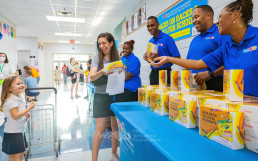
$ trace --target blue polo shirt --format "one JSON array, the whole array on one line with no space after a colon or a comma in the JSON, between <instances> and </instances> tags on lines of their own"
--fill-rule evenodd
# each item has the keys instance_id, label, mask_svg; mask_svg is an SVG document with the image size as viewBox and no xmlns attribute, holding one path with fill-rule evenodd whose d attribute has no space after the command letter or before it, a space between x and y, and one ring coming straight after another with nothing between
<instances>
[{"instance_id":1,"label":"blue polo shirt","mask_svg":"<svg viewBox=\"0 0 258 161\"><path fill-rule=\"evenodd\" d=\"M152 37L149 41L149 42L154 44L158 46L158 50L159 56L165 56L176 57L180 56L180 54L173 38L170 36L166 34L161 31L160 30L159 36L158 34L157 38ZM157 68L155 68L152 66L151 65L151 69L158 69L168 67L170 67L174 64L168 63L167 63L162 66Z\"/></svg>"},{"instance_id":2,"label":"blue polo shirt","mask_svg":"<svg viewBox=\"0 0 258 161\"><path fill-rule=\"evenodd\" d=\"M124 56L121 58L123 62L127 67L126 71L129 72L134 75L134 76L129 79L130 80L125 81L125 89L126 89L130 91L136 92L137 91L139 87L141 87L140 70L141 64L138 58L138 57L135 56L134 53L131 53L128 57Z\"/></svg>"},{"instance_id":3,"label":"blue polo shirt","mask_svg":"<svg viewBox=\"0 0 258 161\"><path fill-rule=\"evenodd\" d=\"M218 27L214 24L213 25L207 32L203 33L201 33L194 38L191 43L189 49L187 57L187 59L199 60L208 54L212 53L214 51L220 47L226 45L226 42L230 41L231 37L231 36L228 35L222 36L219 35ZM190 69L193 73L197 73L201 72L209 70L207 69L197 70ZM215 70L220 67L212 66L209 67L211 71L215 71Z\"/></svg>"},{"instance_id":4,"label":"blue polo shirt","mask_svg":"<svg viewBox=\"0 0 258 161\"><path fill-rule=\"evenodd\" d=\"M230 69L244 69L244 94L258 97L258 48L257 50L258 42L258 28L249 25L246 33L244 38L240 44L235 43L231 40L227 43L225 47L220 47L219 49L203 58L202 59L207 66L223 66L224 64L225 69L229 70Z\"/></svg>"}]
</instances>

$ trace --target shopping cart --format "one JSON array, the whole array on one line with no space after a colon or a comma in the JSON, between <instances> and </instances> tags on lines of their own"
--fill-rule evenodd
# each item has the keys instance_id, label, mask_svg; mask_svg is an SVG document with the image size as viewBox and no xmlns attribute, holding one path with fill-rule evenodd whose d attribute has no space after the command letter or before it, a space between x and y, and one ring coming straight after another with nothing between
<instances>
[{"instance_id":1,"label":"shopping cart","mask_svg":"<svg viewBox=\"0 0 258 161\"><path fill-rule=\"evenodd\" d=\"M30 112L31 116L28 122L28 139L26 140L27 146L25 154L25 161L28 161L28 158L31 158L32 155L48 154L49 153L50 154L55 152L57 158L60 153L60 145L61 141L57 136L57 109L56 111L57 105L57 92L56 88L50 87L48 88L28 88L24 91L31 90L53 90L55 94L55 105L51 104L35 105L34 109Z\"/></svg>"}]
</instances>

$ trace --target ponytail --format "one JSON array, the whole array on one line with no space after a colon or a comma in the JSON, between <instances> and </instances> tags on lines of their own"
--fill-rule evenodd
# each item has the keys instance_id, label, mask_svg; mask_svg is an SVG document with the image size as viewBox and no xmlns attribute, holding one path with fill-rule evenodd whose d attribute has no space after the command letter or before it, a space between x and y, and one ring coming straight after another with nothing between
<instances>
[{"instance_id":1,"label":"ponytail","mask_svg":"<svg viewBox=\"0 0 258 161\"><path fill-rule=\"evenodd\" d=\"M226 6L227 10L231 12L238 11L241 13L241 16L246 24L248 25L253 19L253 4L252 0L235 0L237 1L233 2Z\"/></svg>"}]
</instances>

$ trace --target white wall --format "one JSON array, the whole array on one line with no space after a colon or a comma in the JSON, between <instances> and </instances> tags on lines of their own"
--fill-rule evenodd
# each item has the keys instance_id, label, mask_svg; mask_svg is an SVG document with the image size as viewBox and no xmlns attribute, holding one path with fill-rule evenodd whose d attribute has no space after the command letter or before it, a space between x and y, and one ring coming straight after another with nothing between
<instances>
[{"instance_id":1,"label":"white wall","mask_svg":"<svg viewBox=\"0 0 258 161\"><path fill-rule=\"evenodd\" d=\"M8 58L10 63L14 65L16 69L17 61L17 52L16 47L17 49L17 43L16 39L13 38L9 36L5 35L4 34L2 30L3 37L0 41L0 52L3 52L7 54ZM15 25L10 22L1 15L0 16L0 20L4 21L11 25L13 27L15 27Z\"/></svg>"},{"instance_id":2,"label":"white wall","mask_svg":"<svg viewBox=\"0 0 258 161\"><path fill-rule=\"evenodd\" d=\"M142 67L141 68L141 74L142 84L145 85L149 84L149 77L148 77L151 70L149 64L144 61L142 57L145 52L147 47L147 43L151 37L151 36L147 30L147 28L145 24L144 26L139 29L126 37L126 41L131 40L135 40L134 51L136 56L140 59ZM148 0L150 1L145 1L146 3L146 19L150 16L155 16L157 15L177 1L178 0ZM233 0L208 0L208 4L211 5L214 10L215 14L214 18L214 22L216 22L219 14L222 9ZM189 48L189 46L193 38L194 37L189 38L177 41L176 44L178 48L181 55L181 58L186 58L187 53ZM258 26L258 2L257 0L253 0L254 6L254 12L253 14L254 18L252 23L250 23L254 26ZM130 17L134 12L135 14L136 10L142 6L142 4L138 6L137 6L134 11L127 15L127 17ZM172 69L175 70L181 69L182 68L175 65L173 65Z\"/></svg>"},{"instance_id":3,"label":"white wall","mask_svg":"<svg viewBox=\"0 0 258 161\"><path fill-rule=\"evenodd\" d=\"M53 86L53 71L52 67L53 61L53 54L71 54L69 53L78 54L85 54L92 55L96 53L95 50L95 45L89 45L77 44L73 45L69 44L49 44L45 43L44 48L44 52L43 54L39 54L39 68L41 76L40 86ZM72 48L74 45L74 49Z\"/></svg>"}]
</instances>

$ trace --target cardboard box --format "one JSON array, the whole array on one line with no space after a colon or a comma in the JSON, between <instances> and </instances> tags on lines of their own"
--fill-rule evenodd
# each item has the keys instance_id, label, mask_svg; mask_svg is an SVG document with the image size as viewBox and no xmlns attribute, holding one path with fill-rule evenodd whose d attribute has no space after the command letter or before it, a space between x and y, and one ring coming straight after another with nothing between
<instances>
[{"instance_id":1,"label":"cardboard box","mask_svg":"<svg viewBox=\"0 0 258 161\"><path fill-rule=\"evenodd\" d=\"M248 135L246 135L245 138L245 148L246 148L256 153L258 153L258 138L253 137Z\"/></svg>"},{"instance_id":2,"label":"cardboard box","mask_svg":"<svg viewBox=\"0 0 258 161\"><path fill-rule=\"evenodd\" d=\"M196 101L186 100L184 100L170 96L169 101L169 119L187 128L195 128L196 126L196 113L195 115L196 107Z\"/></svg>"},{"instance_id":3,"label":"cardboard box","mask_svg":"<svg viewBox=\"0 0 258 161\"><path fill-rule=\"evenodd\" d=\"M224 76L223 87L223 91L226 96L226 98L232 101L242 102L243 100L244 81L244 77L243 79L244 74L244 70L237 69L235 70L224 70Z\"/></svg>"},{"instance_id":4,"label":"cardboard box","mask_svg":"<svg viewBox=\"0 0 258 161\"><path fill-rule=\"evenodd\" d=\"M165 88L167 85L167 70L159 70L159 88Z\"/></svg>"},{"instance_id":5,"label":"cardboard box","mask_svg":"<svg viewBox=\"0 0 258 161\"><path fill-rule=\"evenodd\" d=\"M150 54L151 52L156 53L158 52L158 46L154 44L150 43L148 43L147 46L147 54ZM149 58L148 62L149 60L150 64L153 60Z\"/></svg>"},{"instance_id":6,"label":"cardboard box","mask_svg":"<svg viewBox=\"0 0 258 161\"><path fill-rule=\"evenodd\" d=\"M194 78L194 76L197 74L193 74L193 83L192 88L203 90L206 90L207 88L205 81L201 86L197 84Z\"/></svg>"},{"instance_id":7,"label":"cardboard box","mask_svg":"<svg viewBox=\"0 0 258 161\"><path fill-rule=\"evenodd\" d=\"M178 85L179 79L179 72L177 71L169 71L171 72L170 75L171 79L170 77L170 82L171 90L178 90L179 89Z\"/></svg>"},{"instance_id":8,"label":"cardboard box","mask_svg":"<svg viewBox=\"0 0 258 161\"><path fill-rule=\"evenodd\" d=\"M169 95L165 93L161 93L151 92L150 95L150 107L151 111L155 112L161 115L168 115L169 113Z\"/></svg>"},{"instance_id":9,"label":"cardboard box","mask_svg":"<svg viewBox=\"0 0 258 161\"><path fill-rule=\"evenodd\" d=\"M203 104L200 108L200 119L199 134L219 143L234 150L240 149L244 148L244 126L243 128L244 120L244 113L242 112L228 110L224 109L214 106L203 106Z\"/></svg>"},{"instance_id":10,"label":"cardboard box","mask_svg":"<svg viewBox=\"0 0 258 161\"><path fill-rule=\"evenodd\" d=\"M184 92L190 92L192 87L193 82L192 73L191 71L187 70L182 70L181 73L181 91Z\"/></svg>"},{"instance_id":11,"label":"cardboard box","mask_svg":"<svg viewBox=\"0 0 258 161\"><path fill-rule=\"evenodd\" d=\"M248 135L253 137L258 138L258 123L250 121L246 119L245 118L244 125L245 135Z\"/></svg>"},{"instance_id":12,"label":"cardboard box","mask_svg":"<svg viewBox=\"0 0 258 161\"><path fill-rule=\"evenodd\" d=\"M146 107L150 107L150 94L151 92L155 92L156 88L152 87L153 86L149 86L145 88L138 88L138 103L141 104Z\"/></svg>"},{"instance_id":13,"label":"cardboard box","mask_svg":"<svg viewBox=\"0 0 258 161\"><path fill-rule=\"evenodd\" d=\"M123 66L122 60L118 60L120 61L117 61L109 63L104 64L104 68L106 72L115 72L123 70L124 67Z\"/></svg>"}]
</instances>

